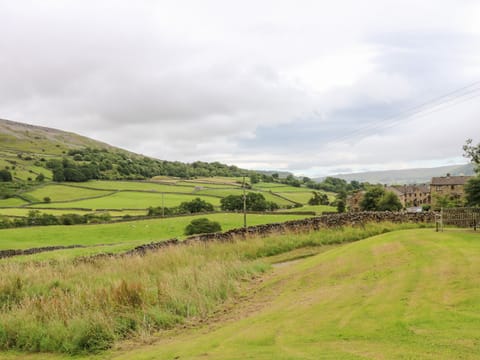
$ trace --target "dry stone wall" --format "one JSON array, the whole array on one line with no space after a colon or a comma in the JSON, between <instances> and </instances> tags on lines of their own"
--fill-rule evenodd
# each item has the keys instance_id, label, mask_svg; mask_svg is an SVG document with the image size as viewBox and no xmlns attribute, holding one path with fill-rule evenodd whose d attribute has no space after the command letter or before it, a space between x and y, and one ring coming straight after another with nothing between
<instances>
[{"instance_id":1,"label":"dry stone wall","mask_svg":"<svg viewBox=\"0 0 480 360\"><path fill-rule=\"evenodd\" d=\"M163 247L181 244L185 245L197 242L220 241L231 241L236 238L244 238L250 236L267 236L276 233L315 231L324 228L333 228L347 226L361 226L369 222L418 223L433 223L435 219L434 213L427 212L421 213L387 212L354 212L356 213L333 214L326 215L298 220L294 220L281 223L273 223L229 230L230 231L223 232L190 236L183 241L176 239L171 239L167 241L155 242L139 246L127 252L127 254L142 254L150 250L156 250Z\"/></svg>"},{"instance_id":2,"label":"dry stone wall","mask_svg":"<svg viewBox=\"0 0 480 360\"><path fill-rule=\"evenodd\" d=\"M408 222L417 223L431 223L435 222L435 216L433 212L417 213L391 212L354 212L356 213L331 214L298 220L294 220L281 223L273 223L229 230L230 231L223 232L191 236L182 241L175 238L167 240L145 244L137 247L122 254L113 254L105 253L76 259L76 261L93 261L98 258L116 256L141 255L149 251L157 250L168 246L185 245L201 242L218 241L222 242L231 241L236 238L245 238L251 236L267 236L275 233L280 234L288 232L300 232L313 231L325 228L333 228L347 226L361 226L370 222L383 222L404 223ZM61 249L86 247L81 245L72 245L68 246L54 246L28 249L24 250L0 250L0 259L14 256L34 254Z\"/></svg>"}]
</instances>

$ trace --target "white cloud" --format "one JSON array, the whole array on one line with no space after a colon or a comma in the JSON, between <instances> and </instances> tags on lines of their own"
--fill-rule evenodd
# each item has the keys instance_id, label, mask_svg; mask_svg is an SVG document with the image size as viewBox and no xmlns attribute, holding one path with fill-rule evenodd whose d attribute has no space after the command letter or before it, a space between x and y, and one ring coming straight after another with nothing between
<instances>
[{"instance_id":1,"label":"white cloud","mask_svg":"<svg viewBox=\"0 0 480 360\"><path fill-rule=\"evenodd\" d=\"M135 151L162 158L184 161L202 160L227 162L248 167L289 169L307 173L335 167L365 168L453 158L458 155L462 139L479 133L472 103L460 106L449 112L440 112L417 126L407 122L387 132L370 131L369 136L344 145L339 139L358 128L469 82L480 76L478 16L480 9L474 1L346 1L251 1L235 2L213 1L95 1L0 1L0 117L74 131ZM301 126L302 136L294 137Z\"/></svg>"}]
</instances>

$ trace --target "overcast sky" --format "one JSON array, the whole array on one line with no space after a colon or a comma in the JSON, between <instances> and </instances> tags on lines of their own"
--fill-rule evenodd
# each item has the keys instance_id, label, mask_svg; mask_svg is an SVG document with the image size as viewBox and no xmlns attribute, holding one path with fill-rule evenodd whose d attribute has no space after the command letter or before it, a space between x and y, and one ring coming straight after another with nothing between
<instances>
[{"instance_id":1,"label":"overcast sky","mask_svg":"<svg viewBox=\"0 0 480 360\"><path fill-rule=\"evenodd\" d=\"M422 0L248 1L172 1L0 0L0 118L47 126L75 132L136 152L162 159L185 161L218 161L251 169L276 169L312 176L346 172L433 166L464 162L461 148L468 137L480 142L480 82L480 43L480 2L463 0ZM438 98L459 89L449 97Z\"/></svg>"}]
</instances>

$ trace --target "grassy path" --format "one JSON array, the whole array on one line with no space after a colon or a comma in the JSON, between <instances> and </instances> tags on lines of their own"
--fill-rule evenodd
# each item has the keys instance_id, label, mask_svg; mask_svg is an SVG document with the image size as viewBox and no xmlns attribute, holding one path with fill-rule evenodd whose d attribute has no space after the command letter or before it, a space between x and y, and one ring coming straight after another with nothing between
<instances>
[{"instance_id":1,"label":"grassy path","mask_svg":"<svg viewBox=\"0 0 480 360\"><path fill-rule=\"evenodd\" d=\"M479 359L480 353L480 235L453 231L439 234L428 229L393 232L335 249L292 265L275 269L275 274L264 283L246 308L241 309L222 325L192 330L165 339L152 346L147 346L105 356L114 359L373 359Z\"/></svg>"}]
</instances>

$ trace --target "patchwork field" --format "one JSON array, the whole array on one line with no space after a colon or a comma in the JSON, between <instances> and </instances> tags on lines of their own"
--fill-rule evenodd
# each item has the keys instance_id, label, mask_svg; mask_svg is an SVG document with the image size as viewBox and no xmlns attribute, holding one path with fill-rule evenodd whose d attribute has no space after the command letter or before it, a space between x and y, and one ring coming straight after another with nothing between
<instances>
[{"instance_id":1,"label":"patchwork field","mask_svg":"<svg viewBox=\"0 0 480 360\"><path fill-rule=\"evenodd\" d=\"M171 207L178 206L180 203L193 200L197 197L199 197L215 206L220 206L220 198L214 197L205 197L194 195L190 195L175 193L170 193L166 194L128 191L130 192L118 192L104 197L87 199L83 200L60 203L55 204L55 208L75 208L98 209L146 209L151 206L160 206ZM35 207L41 208L46 207L50 208L53 204L35 204Z\"/></svg>"},{"instance_id":2,"label":"patchwork field","mask_svg":"<svg viewBox=\"0 0 480 360\"><path fill-rule=\"evenodd\" d=\"M67 213L82 213L108 209L113 216L136 215L140 214L144 215L149 207L155 207L159 206L174 207L198 197L210 203L219 209L221 198L231 195L242 195L243 191L238 184L234 184L235 179L230 179L231 183L223 183L228 178L207 178L212 181L206 183L207 179L185 180L181 181L171 178L172 183L150 181L106 181L94 180L83 183L49 183L41 184L29 190L19 193L19 197L15 197L0 200L0 216L26 216L29 211L24 208L33 208L42 210L42 212L57 215ZM304 188L296 188L280 184L266 183L259 183L258 191L269 201L277 203L282 209L288 209L296 203L307 204L312 192ZM334 208L318 208L316 212L327 211L334 211ZM267 191L271 187L282 192ZM312 211L305 208L299 210Z\"/></svg>"},{"instance_id":3,"label":"patchwork field","mask_svg":"<svg viewBox=\"0 0 480 360\"><path fill-rule=\"evenodd\" d=\"M50 184L48 185L39 187L33 190L22 194L22 196L29 200L33 202L43 202L46 197L50 198L51 202L65 201L69 201L79 199L103 196L111 195L113 191L96 190L80 187L64 185Z\"/></svg>"}]
</instances>

